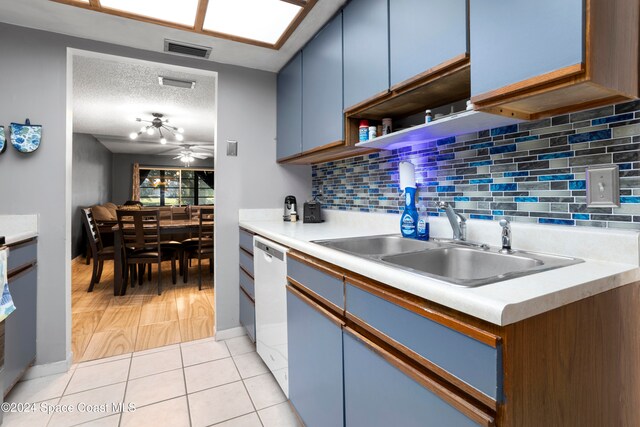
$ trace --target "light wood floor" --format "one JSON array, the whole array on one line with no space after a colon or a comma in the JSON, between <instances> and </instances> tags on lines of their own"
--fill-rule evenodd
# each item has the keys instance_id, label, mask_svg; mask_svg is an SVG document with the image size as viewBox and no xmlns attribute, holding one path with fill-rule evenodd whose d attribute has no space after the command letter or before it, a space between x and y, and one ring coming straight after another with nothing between
<instances>
[{"instance_id":1,"label":"light wood floor","mask_svg":"<svg viewBox=\"0 0 640 427\"><path fill-rule=\"evenodd\" d=\"M199 292L197 282L197 262L190 270L189 283L183 285L183 278L178 275L177 285L172 285L170 262L163 263L163 288L162 295L157 295L157 266L153 266L153 277L151 283L146 279L141 287L128 288L125 296L113 297L113 261L105 261L101 282L95 286L92 293L87 292L91 276L92 266L86 265L83 257L77 257L72 264L72 347L74 354L74 362L91 360L214 336L214 291L207 261L203 261L203 290Z\"/></svg>"}]
</instances>

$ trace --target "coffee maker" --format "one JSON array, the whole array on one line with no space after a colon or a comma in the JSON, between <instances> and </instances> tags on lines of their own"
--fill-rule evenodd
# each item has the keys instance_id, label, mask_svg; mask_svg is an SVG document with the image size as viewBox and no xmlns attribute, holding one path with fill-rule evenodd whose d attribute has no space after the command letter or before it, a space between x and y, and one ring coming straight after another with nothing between
<instances>
[{"instance_id":1,"label":"coffee maker","mask_svg":"<svg viewBox=\"0 0 640 427\"><path fill-rule=\"evenodd\" d=\"M284 209L283 220L286 221L290 221L291 219L291 215L294 211L296 214L296 218L298 218L297 209L297 204L295 196L289 195L285 197L284 204Z\"/></svg>"}]
</instances>

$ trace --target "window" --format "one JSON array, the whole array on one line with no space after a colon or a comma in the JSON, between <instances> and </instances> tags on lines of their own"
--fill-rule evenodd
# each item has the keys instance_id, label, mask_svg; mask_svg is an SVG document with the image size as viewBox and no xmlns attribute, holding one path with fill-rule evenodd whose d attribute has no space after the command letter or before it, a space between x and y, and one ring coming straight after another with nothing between
<instances>
[{"instance_id":1,"label":"window","mask_svg":"<svg viewBox=\"0 0 640 427\"><path fill-rule=\"evenodd\" d=\"M190 205L211 205L215 202L214 179L214 172L210 170L180 169L162 169L140 168L140 175L141 183L140 187L141 201L145 206L167 206Z\"/></svg>"}]
</instances>

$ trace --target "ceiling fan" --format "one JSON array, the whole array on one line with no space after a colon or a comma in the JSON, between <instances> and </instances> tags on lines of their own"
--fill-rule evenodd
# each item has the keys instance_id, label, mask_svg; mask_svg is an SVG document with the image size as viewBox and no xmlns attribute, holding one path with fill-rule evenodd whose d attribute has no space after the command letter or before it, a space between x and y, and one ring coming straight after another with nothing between
<instances>
[{"instance_id":1,"label":"ceiling fan","mask_svg":"<svg viewBox=\"0 0 640 427\"><path fill-rule=\"evenodd\" d=\"M197 152L193 151L191 145L183 145L184 149L180 151L178 155L173 159L179 159L186 164L187 168L192 161L196 160L194 159L199 159L203 160L212 156L207 153Z\"/></svg>"}]
</instances>

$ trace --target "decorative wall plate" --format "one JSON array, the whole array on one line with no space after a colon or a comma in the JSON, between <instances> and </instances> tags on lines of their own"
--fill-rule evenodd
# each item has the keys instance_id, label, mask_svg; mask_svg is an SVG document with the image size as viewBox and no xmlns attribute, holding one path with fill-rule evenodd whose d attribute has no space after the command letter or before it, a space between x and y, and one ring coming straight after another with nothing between
<instances>
[{"instance_id":1,"label":"decorative wall plate","mask_svg":"<svg viewBox=\"0 0 640 427\"><path fill-rule=\"evenodd\" d=\"M30 120L26 119L24 124L15 123L11 123L10 127L11 129L11 141L14 148L20 152L25 153L30 153L36 150L40 145L42 133L42 125L31 125Z\"/></svg>"},{"instance_id":2,"label":"decorative wall plate","mask_svg":"<svg viewBox=\"0 0 640 427\"><path fill-rule=\"evenodd\" d=\"M7 145L6 141L5 130L3 126L0 126L0 154L4 153L6 150Z\"/></svg>"}]
</instances>

